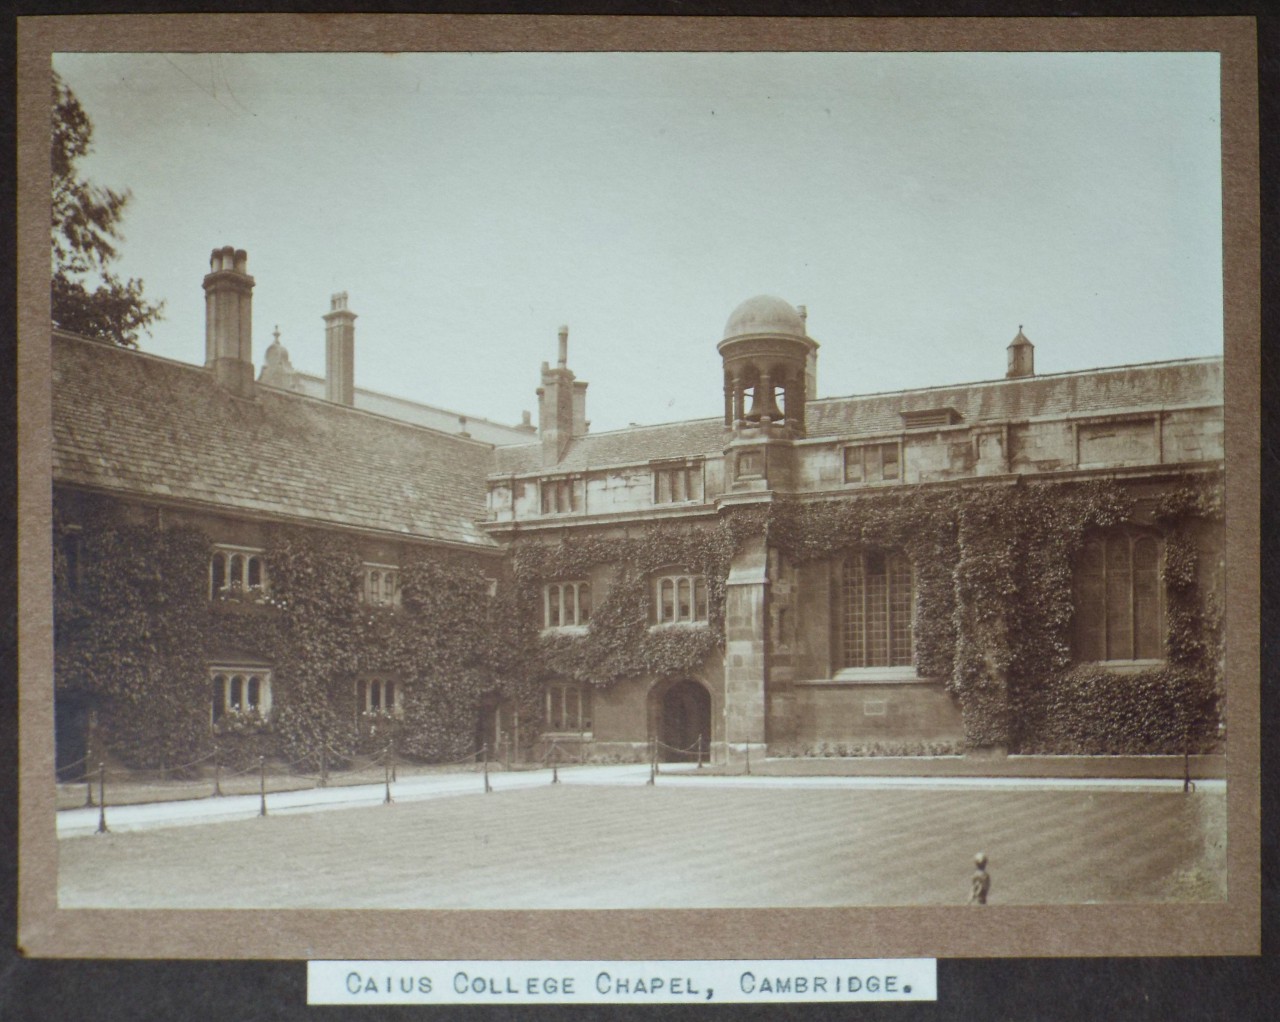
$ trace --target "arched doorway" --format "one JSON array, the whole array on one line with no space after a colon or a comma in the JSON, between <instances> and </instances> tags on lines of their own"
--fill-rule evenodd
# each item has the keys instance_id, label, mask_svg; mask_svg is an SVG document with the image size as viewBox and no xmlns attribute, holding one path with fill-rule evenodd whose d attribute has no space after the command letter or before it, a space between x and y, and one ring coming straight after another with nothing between
<instances>
[{"instance_id":1,"label":"arched doorway","mask_svg":"<svg viewBox=\"0 0 1280 1022\"><path fill-rule=\"evenodd\" d=\"M657 725L657 736L660 743L659 758L665 762L689 762L699 760L699 748L703 759L709 758L711 730L711 699L708 690L697 681L685 680L671 685L661 696Z\"/></svg>"}]
</instances>

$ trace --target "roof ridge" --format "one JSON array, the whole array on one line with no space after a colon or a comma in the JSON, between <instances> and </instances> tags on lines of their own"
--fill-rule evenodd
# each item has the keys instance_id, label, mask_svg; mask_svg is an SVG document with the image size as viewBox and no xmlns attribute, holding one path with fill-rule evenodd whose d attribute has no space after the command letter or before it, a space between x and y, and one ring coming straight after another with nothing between
<instances>
[{"instance_id":1,"label":"roof ridge","mask_svg":"<svg viewBox=\"0 0 1280 1022\"><path fill-rule=\"evenodd\" d=\"M806 404L884 397L899 394L925 393L931 391L949 391L976 387L1015 384L1025 384L1033 381L1118 371L1130 369L1217 362L1223 361L1223 355L1207 355L1173 359L1095 367L1051 373L1038 373L1028 376L969 381L871 392L810 399Z\"/></svg>"},{"instance_id":2,"label":"roof ridge","mask_svg":"<svg viewBox=\"0 0 1280 1022\"><path fill-rule=\"evenodd\" d=\"M484 416L476 415L432 404L422 402L394 393L356 385L355 392L367 394L402 402L421 408L467 418L468 422L482 423L515 432L526 432L518 426L513 426ZM320 383L325 382L325 377L314 373L295 369L295 374Z\"/></svg>"},{"instance_id":3,"label":"roof ridge","mask_svg":"<svg viewBox=\"0 0 1280 1022\"><path fill-rule=\"evenodd\" d=\"M472 437L466 437L430 426L378 413L370 410L333 402L326 399L255 382L255 389L260 388L268 395L306 401L340 413L350 413L367 416L413 430L426 432L458 441L493 449L498 445ZM208 374L206 367L129 347L122 346L61 330L55 330L52 335L59 340L75 341L86 346L91 345L118 352L131 357L138 357L194 373ZM210 387L218 386L212 376L208 376Z\"/></svg>"}]
</instances>

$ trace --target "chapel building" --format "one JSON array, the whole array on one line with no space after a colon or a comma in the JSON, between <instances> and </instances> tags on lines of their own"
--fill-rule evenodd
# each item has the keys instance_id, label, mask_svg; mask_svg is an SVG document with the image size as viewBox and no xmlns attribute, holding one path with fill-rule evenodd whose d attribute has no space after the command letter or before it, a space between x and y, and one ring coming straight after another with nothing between
<instances>
[{"instance_id":1,"label":"chapel building","mask_svg":"<svg viewBox=\"0 0 1280 1022\"><path fill-rule=\"evenodd\" d=\"M1218 356L1038 375L1032 343L1019 327L999 379L860 396L819 396L819 343L809 335L805 308L765 295L742 302L715 343L722 359L722 416L591 433L585 383L569 367L567 327L560 331L556 365L542 363L536 421L505 425L358 388L354 313L341 293L324 315L326 376L297 372L276 333L257 372L252 352L252 280L244 251L220 248L206 277L206 365L189 365L56 332L52 338L58 761L63 767L98 753L145 766L237 740L288 758L322 741L336 753L392 739L403 754L444 762L483 750L516 759L674 759L998 751L1167 751L1221 741L1223 380Z\"/></svg>"}]
</instances>

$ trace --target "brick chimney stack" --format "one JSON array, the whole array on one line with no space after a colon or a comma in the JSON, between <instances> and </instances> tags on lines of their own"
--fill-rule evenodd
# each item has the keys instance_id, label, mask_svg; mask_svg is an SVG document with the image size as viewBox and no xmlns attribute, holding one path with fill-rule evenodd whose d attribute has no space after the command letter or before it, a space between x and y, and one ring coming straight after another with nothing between
<instances>
[{"instance_id":1,"label":"brick chimney stack","mask_svg":"<svg viewBox=\"0 0 1280 1022\"><path fill-rule=\"evenodd\" d=\"M577 381L567 365L568 326L560 327L557 367L553 369L544 361L541 370L541 385L537 392L539 400L539 432L542 442L544 466L556 465L563 457L572 438L586 433L588 425L585 419L585 402L586 382Z\"/></svg>"},{"instance_id":2,"label":"brick chimney stack","mask_svg":"<svg viewBox=\"0 0 1280 1022\"><path fill-rule=\"evenodd\" d=\"M230 392L240 397L251 397L253 392L254 368L252 353L252 291L255 281L247 272L247 252L228 246L211 251L210 272L203 278L203 287L206 294L206 367L212 370L218 383Z\"/></svg>"},{"instance_id":3,"label":"brick chimney stack","mask_svg":"<svg viewBox=\"0 0 1280 1022\"><path fill-rule=\"evenodd\" d=\"M323 316L326 326L326 399L332 402L352 406L354 402L354 322L357 316L347 308L348 296L346 291L331 296L331 311Z\"/></svg>"}]
</instances>

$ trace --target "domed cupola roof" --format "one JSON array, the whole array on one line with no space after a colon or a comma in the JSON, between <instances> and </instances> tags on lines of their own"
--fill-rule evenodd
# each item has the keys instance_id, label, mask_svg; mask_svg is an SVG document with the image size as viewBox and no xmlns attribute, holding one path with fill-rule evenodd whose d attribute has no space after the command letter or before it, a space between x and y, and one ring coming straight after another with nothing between
<instances>
[{"instance_id":1,"label":"domed cupola roof","mask_svg":"<svg viewBox=\"0 0 1280 1022\"><path fill-rule=\"evenodd\" d=\"M767 335L806 338L805 320L796 309L783 299L767 295L760 295L744 301L732 312L725 326L724 340L739 337Z\"/></svg>"}]
</instances>

